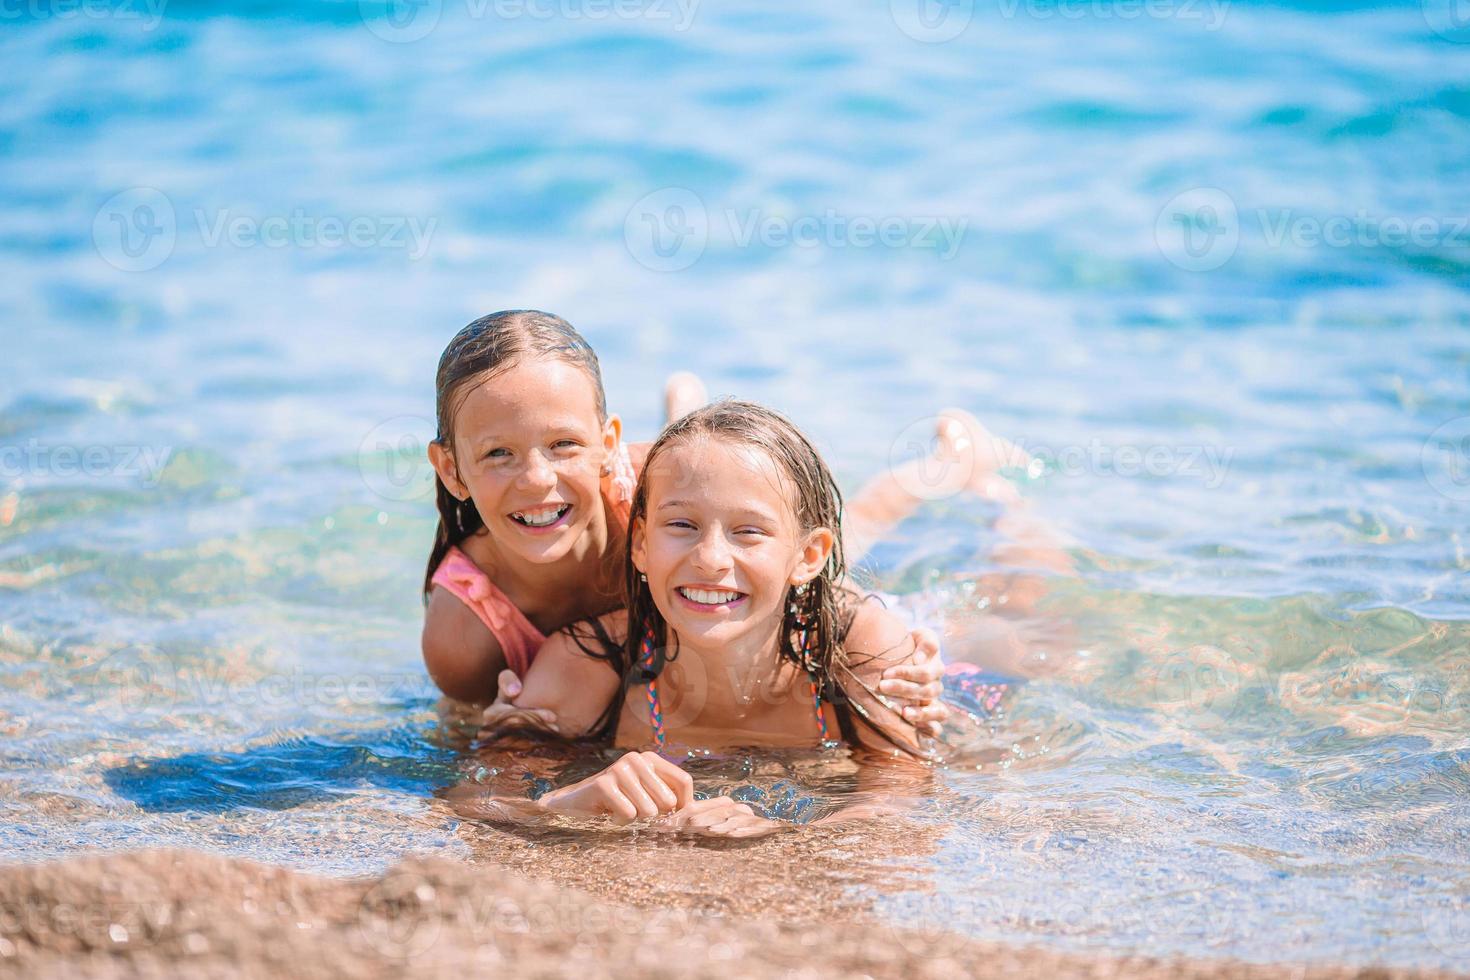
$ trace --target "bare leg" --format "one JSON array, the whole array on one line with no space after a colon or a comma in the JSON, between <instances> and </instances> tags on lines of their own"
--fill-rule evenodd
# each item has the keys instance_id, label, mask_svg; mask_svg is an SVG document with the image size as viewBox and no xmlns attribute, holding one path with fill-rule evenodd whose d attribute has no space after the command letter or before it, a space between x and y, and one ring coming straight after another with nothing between
<instances>
[{"instance_id":1,"label":"bare leg","mask_svg":"<svg viewBox=\"0 0 1470 980\"><path fill-rule=\"evenodd\" d=\"M708 402L708 394L704 384L698 376L689 371L678 371L668 377L665 387L665 424L670 423L703 406Z\"/></svg>"},{"instance_id":2,"label":"bare leg","mask_svg":"<svg viewBox=\"0 0 1470 980\"><path fill-rule=\"evenodd\" d=\"M1070 560L1061 547L1060 539L1033 515L1013 485L999 474L1007 467L1026 468L1033 461L1023 448L988 431L972 414L953 407L938 414L930 455L890 468L868 482L849 500L844 515L844 542L850 561L858 558L927 500L942 499L965 491L1006 506L1006 514L997 527L1012 540L1007 547L1008 562L1070 571Z\"/></svg>"}]
</instances>

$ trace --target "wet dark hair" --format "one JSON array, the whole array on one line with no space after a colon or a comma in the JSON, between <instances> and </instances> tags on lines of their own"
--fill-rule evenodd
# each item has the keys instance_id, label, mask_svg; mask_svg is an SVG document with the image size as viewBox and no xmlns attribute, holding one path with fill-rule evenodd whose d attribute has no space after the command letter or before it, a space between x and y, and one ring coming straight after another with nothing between
<instances>
[{"instance_id":1,"label":"wet dark hair","mask_svg":"<svg viewBox=\"0 0 1470 980\"><path fill-rule=\"evenodd\" d=\"M607 661L625 681L595 730L602 736L614 735L628 687L657 678L667 663L677 658L677 637L669 639L667 624L654 601L648 585L631 560L631 536L639 521L647 518L650 476L671 465L665 458L671 448L701 439L719 440L736 445L754 447L769 457L781 471L801 533L824 527L834 535L833 548L820 572L801 589L789 588L780 636L780 655L805 670L835 708L843 736L849 743L857 744L854 721L861 721L904 752L922 756L911 725L893 712L854 673L843 644L861 597L845 586L846 565L841 536L842 495L835 480L815 447L793 423L777 412L751 402L726 399L699 409L668 425L648 451L631 506L624 590L627 609L627 637L616 645L597 622L581 624L573 631L585 653ZM873 713L892 715L906 739L875 723ZM651 631L654 638L652 664L641 665L643 640Z\"/></svg>"},{"instance_id":2,"label":"wet dark hair","mask_svg":"<svg viewBox=\"0 0 1470 980\"><path fill-rule=\"evenodd\" d=\"M607 420L606 398L598 358L589 344L568 321L554 315L536 310L511 310L494 313L476 319L458 332L441 355L436 375L436 441L453 454L454 418L470 385L505 371L528 357L557 358L584 371L593 385L599 423ZM426 598L432 590L432 577L450 548L462 542L485 525L472 500L459 501L436 475L436 502L439 520L422 590Z\"/></svg>"}]
</instances>

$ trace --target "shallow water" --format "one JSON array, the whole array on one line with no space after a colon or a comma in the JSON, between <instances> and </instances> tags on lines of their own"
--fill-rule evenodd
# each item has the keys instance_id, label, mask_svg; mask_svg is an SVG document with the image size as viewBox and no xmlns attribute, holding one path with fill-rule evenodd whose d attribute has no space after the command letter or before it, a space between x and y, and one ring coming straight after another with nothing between
<instances>
[{"instance_id":1,"label":"shallow water","mask_svg":"<svg viewBox=\"0 0 1470 980\"><path fill-rule=\"evenodd\" d=\"M1039 617L1053 638L1023 651L1028 674L979 750L941 776L904 848L837 842L789 873L796 835L724 863L716 897L800 883L894 923L946 923L980 936L1084 948L1470 967L1470 558L1470 231L1470 46L1449 5L1180 4L949 4L948 12L869 2L792 15L777 5L703 6L488 5L447 2L411 7L182 3L61 7L6 19L0 51L14 81L0 107L0 311L6 359L0 387L0 856L16 861L155 843L202 847L342 874L375 870L413 850L488 857L567 876L666 851L663 874L694 874L688 850L635 838L552 835L532 849L459 817L441 796L482 768L461 726L443 717L417 660L418 586L431 525L420 452L438 349L475 314L522 305L553 309L581 327L602 355L611 402L636 437L654 432L661 378L677 368L789 412L816 436L849 487L924 442L938 407L964 405L1041 460L1011 474L1036 511L1069 537L1080 575L1054 584ZM991 566L994 508L959 495L936 500L874 551L873 581L964 615L966 578ZM707 778L840 794L844 762L778 759L746 776L737 760Z\"/></svg>"}]
</instances>

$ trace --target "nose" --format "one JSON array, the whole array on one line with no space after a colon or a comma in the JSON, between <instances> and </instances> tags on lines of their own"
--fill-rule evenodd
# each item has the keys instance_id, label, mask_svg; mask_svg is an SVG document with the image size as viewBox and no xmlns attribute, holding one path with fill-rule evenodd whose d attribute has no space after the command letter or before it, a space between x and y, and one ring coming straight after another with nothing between
<instances>
[{"instance_id":1,"label":"nose","mask_svg":"<svg viewBox=\"0 0 1470 980\"><path fill-rule=\"evenodd\" d=\"M525 465L522 470L518 482L521 488L531 490L549 490L556 485L557 480L555 471L544 456L538 452L532 451L527 457Z\"/></svg>"},{"instance_id":2,"label":"nose","mask_svg":"<svg viewBox=\"0 0 1470 980\"><path fill-rule=\"evenodd\" d=\"M692 564L702 574L717 575L729 569L731 565L730 551L724 537L723 531L717 527L710 527L705 530L696 543L691 558Z\"/></svg>"}]
</instances>

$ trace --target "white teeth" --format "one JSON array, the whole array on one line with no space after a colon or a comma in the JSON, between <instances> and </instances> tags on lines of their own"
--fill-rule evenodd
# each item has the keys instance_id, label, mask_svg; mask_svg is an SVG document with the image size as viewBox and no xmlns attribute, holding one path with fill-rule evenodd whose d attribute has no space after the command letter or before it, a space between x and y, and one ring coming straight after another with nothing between
<instances>
[{"instance_id":1,"label":"white teeth","mask_svg":"<svg viewBox=\"0 0 1470 980\"><path fill-rule=\"evenodd\" d=\"M513 512L512 517L529 526L538 527L550 525L560 518L566 510L568 505L556 505L533 510Z\"/></svg>"},{"instance_id":2,"label":"white teeth","mask_svg":"<svg viewBox=\"0 0 1470 980\"><path fill-rule=\"evenodd\" d=\"M724 591L695 589L680 587L678 591L687 598L698 603L710 605L732 602L741 597L741 593L734 591Z\"/></svg>"}]
</instances>

